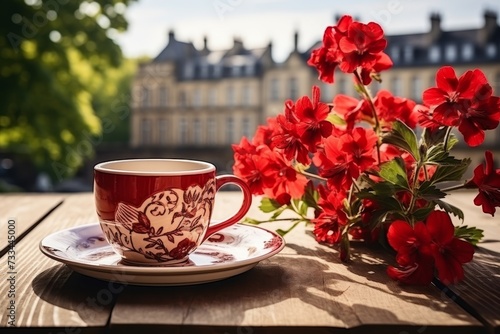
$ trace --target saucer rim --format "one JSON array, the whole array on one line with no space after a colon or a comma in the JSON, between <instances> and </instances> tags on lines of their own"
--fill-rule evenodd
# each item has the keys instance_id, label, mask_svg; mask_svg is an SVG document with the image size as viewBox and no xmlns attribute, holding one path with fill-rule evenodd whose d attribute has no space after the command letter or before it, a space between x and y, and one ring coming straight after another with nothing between
<instances>
[{"instance_id":1,"label":"saucer rim","mask_svg":"<svg viewBox=\"0 0 500 334\"><path fill-rule=\"evenodd\" d=\"M40 251L48 257L54 260L67 265L73 269L73 267L83 268L89 271L90 267L94 271L111 273L134 274L161 276L167 275L174 276L181 276L187 274L214 273L226 270L234 269L259 263L261 261L277 254L286 246L286 242L284 238L275 232L258 226L236 223L230 227L243 228L258 229L269 234L271 238L278 237L281 241L281 245L275 249L271 251L261 255L227 263L216 263L203 266L146 266L107 264L97 264L89 262L83 262L66 257L62 257L46 250L44 244L49 239L54 237L58 234L86 228L97 228L101 231L99 223L89 223L75 226L59 230L46 236L40 241L39 246ZM223 229L217 233L224 233ZM64 254L63 249L58 251ZM111 250L111 245L108 245Z\"/></svg>"}]
</instances>

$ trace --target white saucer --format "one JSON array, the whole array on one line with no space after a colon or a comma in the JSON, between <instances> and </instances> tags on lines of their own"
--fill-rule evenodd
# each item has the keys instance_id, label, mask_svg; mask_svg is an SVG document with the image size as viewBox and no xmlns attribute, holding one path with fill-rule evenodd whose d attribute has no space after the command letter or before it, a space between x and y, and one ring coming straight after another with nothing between
<instances>
[{"instance_id":1,"label":"white saucer","mask_svg":"<svg viewBox=\"0 0 500 334\"><path fill-rule=\"evenodd\" d=\"M188 262L172 266L143 267L123 264L119 255L115 253L105 239L99 224L89 224L59 231L44 238L40 243L39 247L45 255L57 261L64 263L78 273L100 279L134 285L157 285L161 286L199 284L224 279L244 272L254 267L259 262L276 254L282 250L285 245L283 238L276 233L255 226L236 224L212 236L191 254Z\"/></svg>"}]
</instances>

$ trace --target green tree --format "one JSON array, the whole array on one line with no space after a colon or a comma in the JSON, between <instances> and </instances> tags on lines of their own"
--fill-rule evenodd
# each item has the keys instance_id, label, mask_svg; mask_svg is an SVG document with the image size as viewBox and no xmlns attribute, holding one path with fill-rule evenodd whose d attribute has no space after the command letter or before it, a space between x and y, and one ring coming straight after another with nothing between
<instances>
[{"instance_id":1,"label":"green tree","mask_svg":"<svg viewBox=\"0 0 500 334\"><path fill-rule=\"evenodd\" d=\"M128 27L123 13L132 0L9 0L0 2L0 150L30 158L36 166L59 181L72 175L85 159L93 154L93 141L102 134L103 127L94 110L95 102L92 93L98 89L96 85L110 67L118 67L123 60L120 48L112 37Z\"/></svg>"}]
</instances>

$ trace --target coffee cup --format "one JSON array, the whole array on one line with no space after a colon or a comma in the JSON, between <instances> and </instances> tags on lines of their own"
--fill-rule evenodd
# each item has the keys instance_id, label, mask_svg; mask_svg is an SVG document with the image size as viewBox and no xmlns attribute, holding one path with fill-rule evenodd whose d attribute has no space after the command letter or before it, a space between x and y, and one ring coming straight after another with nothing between
<instances>
[{"instance_id":1,"label":"coffee cup","mask_svg":"<svg viewBox=\"0 0 500 334\"><path fill-rule=\"evenodd\" d=\"M251 205L252 197L250 189L243 180L233 175L216 175L216 169L214 165L204 161L173 159L132 159L103 162L94 166L94 191L96 210L103 233L115 252L122 256L123 263L137 265L171 265L186 261L191 253L211 235L240 221L248 211ZM217 191L226 184L233 184L239 187L244 195L241 206L233 216L219 223L212 224L211 219Z\"/></svg>"}]
</instances>

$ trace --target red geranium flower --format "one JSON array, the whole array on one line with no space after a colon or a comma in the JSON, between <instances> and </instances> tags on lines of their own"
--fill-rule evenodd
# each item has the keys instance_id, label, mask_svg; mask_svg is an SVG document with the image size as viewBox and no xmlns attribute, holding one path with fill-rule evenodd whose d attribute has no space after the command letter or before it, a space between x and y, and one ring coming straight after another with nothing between
<instances>
[{"instance_id":1,"label":"red geranium flower","mask_svg":"<svg viewBox=\"0 0 500 334\"><path fill-rule=\"evenodd\" d=\"M271 147L282 149L285 157L290 161L297 158L297 161L305 165L310 164L309 150L300 139L300 136L298 130L298 120L295 114L295 106L292 100L288 100L285 104L285 115L277 115L277 122L279 125L279 130L273 135Z\"/></svg>"},{"instance_id":2,"label":"red geranium flower","mask_svg":"<svg viewBox=\"0 0 500 334\"><path fill-rule=\"evenodd\" d=\"M352 73L359 69L363 83L367 84L371 82L371 74L390 68L392 66L392 62L388 56L382 52L387 45L382 28L377 23L371 22L364 24L353 20L351 16L345 15L340 18L336 26L326 28L323 38L323 43L321 47L312 51L308 64L317 68L320 80L329 83L334 83L334 72L338 65L343 72Z\"/></svg>"},{"instance_id":3,"label":"red geranium flower","mask_svg":"<svg viewBox=\"0 0 500 334\"><path fill-rule=\"evenodd\" d=\"M374 103L379 120L385 124L382 125L390 129L392 123L397 120L400 120L411 128L415 128L418 121L418 114L414 110L416 103L410 99L393 96L388 90L380 90L374 99ZM369 110L364 112L371 116L372 112Z\"/></svg>"},{"instance_id":4,"label":"red geranium flower","mask_svg":"<svg viewBox=\"0 0 500 334\"><path fill-rule=\"evenodd\" d=\"M490 213L493 217L496 211L496 207L500 207L500 169L494 169L493 155L491 151L485 151L485 159L484 168L482 164L477 166L474 170L474 175L472 179L466 183L465 187L470 188L479 188L479 193L475 198L473 203L477 206L482 206L483 213Z\"/></svg>"},{"instance_id":5,"label":"red geranium flower","mask_svg":"<svg viewBox=\"0 0 500 334\"><path fill-rule=\"evenodd\" d=\"M478 69L464 73L461 77L457 79L454 69L448 65L438 70L436 77L436 81L437 87L427 89L423 94L423 102L431 108L433 120L440 124L448 126L457 126L469 146L476 146L480 144L484 141L484 130L493 129L498 126L500 119L500 100L497 96L492 96L492 89L487 80L483 72Z\"/></svg>"},{"instance_id":6,"label":"red geranium flower","mask_svg":"<svg viewBox=\"0 0 500 334\"><path fill-rule=\"evenodd\" d=\"M439 279L445 284L456 283L464 278L463 264L471 261L474 253L474 247L469 243L454 237L454 228L449 214L443 211L433 211L428 217L426 221L426 227L433 241L431 247Z\"/></svg>"},{"instance_id":7,"label":"red geranium flower","mask_svg":"<svg viewBox=\"0 0 500 334\"><path fill-rule=\"evenodd\" d=\"M347 189L351 186L353 179L357 179L361 173L374 165L376 161L373 155L377 140L377 136L372 129L356 128L350 133L346 133L338 137L331 136L324 140L324 147L322 151L318 151L313 160L314 164L318 167L320 175L328 179L329 184L338 189L344 188Z\"/></svg>"},{"instance_id":8,"label":"red geranium flower","mask_svg":"<svg viewBox=\"0 0 500 334\"><path fill-rule=\"evenodd\" d=\"M318 189L320 196L318 203L322 210L320 215L311 221L315 224L313 232L317 241L332 244L338 243L340 241L343 228L347 222L347 216L344 211L343 201L346 197L345 191L341 191L331 188L326 188L321 185Z\"/></svg>"},{"instance_id":9,"label":"red geranium flower","mask_svg":"<svg viewBox=\"0 0 500 334\"><path fill-rule=\"evenodd\" d=\"M323 44L319 49L313 50L307 64L316 67L319 73L319 77L323 82L330 83L334 83L334 72L340 61L340 56L337 43L334 38L334 31L332 26L326 28L323 37Z\"/></svg>"},{"instance_id":10,"label":"red geranium flower","mask_svg":"<svg viewBox=\"0 0 500 334\"><path fill-rule=\"evenodd\" d=\"M325 119L329 116L330 109L328 105L320 102L320 92L319 87L313 85L312 94L312 100L305 96L298 99L295 105L295 113L298 120L297 131L302 142L312 153L316 152L316 145L321 142L321 138L325 138L331 135L334 125Z\"/></svg>"},{"instance_id":11,"label":"red geranium flower","mask_svg":"<svg viewBox=\"0 0 500 334\"><path fill-rule=\"evenodd\" d=\"M434 266L441 281L445 284L455 283L463 279L464 275L462 265L472 260L474 249L470 243L454 237L454 227L448 213L441 211L433 211L428 216L425 223L417 222L413 228L407 222L399 220L392 223L387 234L388 242L397 252L396 261L403 268L388 267L388 273L391 278L410 284L430 284L434 273Z\"/></svg>"},{"instance_id":12,"label":"red geranium flower","mask_svg":"<svg viewBox=\"0 0 500 334\"><path fill-rule=\"evenodd\" d=\"M387 237L389 243L393 249L397 251L396 261L403 268L396 268L392 266L388 266L387 273L391 278L407 284L414 284L427 285L432 281L434 270L433 262L431 250L429 246L431 239L423 222L416 223L414 229L407 222L400 220L396 220L390 226L388 230Z\"/></svg>"},{"instance_id":13,"label":"red geranium flower","mask_svg":"<svg viewBox=\"0 0 500 334\"><path fill-rule=\"evenodd\" d=\"M246 137L241 138L240 145L233 144L234 158L235 162L233 166L233 173L246 181L253 194L263 194L265 189L273 186L275 181L273 175L272 167L270 164L269 154L270 150L268 146L262 145L256 146L250 143Z\"/></svg>"},{"instance_id":14,"label":"red geranium flower","mask_svg":"<svg viewBox=\"0 0 500 334\"><path fill-rule=\"evenodd\" d=\"M339 48L344 54L343 60L338 67L344 72L349 73L353 72L359 67L367 69L372 69L378 59L377 56L385 49L387 42L384 37L383 30L379 24L372 22L365 24L359 22L353 21L351 17L346 17L344 24L348 26L346 33L339 41Z\"/></svg>"}]
</instances>

